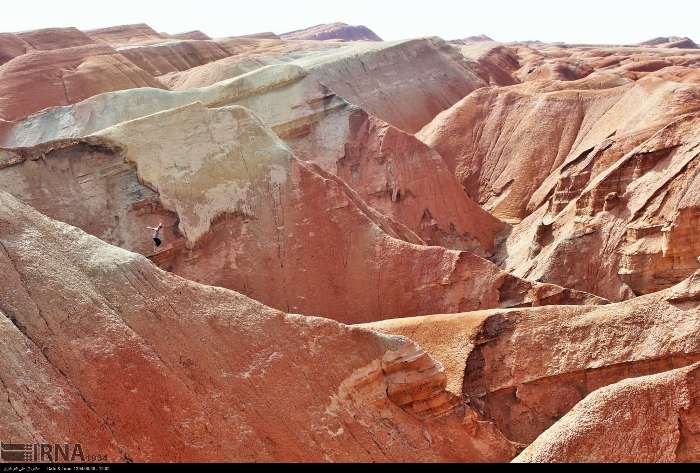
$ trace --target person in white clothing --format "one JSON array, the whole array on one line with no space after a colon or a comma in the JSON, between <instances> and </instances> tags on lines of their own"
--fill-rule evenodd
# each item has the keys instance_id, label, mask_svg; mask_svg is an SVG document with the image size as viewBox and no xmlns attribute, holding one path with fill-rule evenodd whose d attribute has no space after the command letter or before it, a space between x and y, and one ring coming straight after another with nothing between
<instances>
[{"instance_id":1,"label":"person in white clothing","mask_svg":"<svg viewBox=\"0 0 700 473\"><path fill-rule=\"evenodd\" d=\"M152 238L154 243L154 251L157 251L158 247L160 247L162 243L162 241L160 237L160 233L163 227L163 223L158 223L160 224L156 227L145 227L154 231L153 232Z\"/></svg>"}]
</instances>

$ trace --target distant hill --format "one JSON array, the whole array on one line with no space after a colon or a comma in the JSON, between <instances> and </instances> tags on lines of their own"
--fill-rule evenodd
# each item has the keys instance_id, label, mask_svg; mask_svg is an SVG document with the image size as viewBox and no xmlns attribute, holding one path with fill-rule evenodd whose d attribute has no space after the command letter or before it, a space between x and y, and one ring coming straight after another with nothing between
<instances>
[{"instance_id":1,"label":"distant hill","mask_svg":"<svg viewBox=\"0 0 700 473\"><path fill-rule=\"evenodd\" d=\"M465 44L479 42L495 42L492 38L486 35L482 34L483 35L476 35L450 41L451 43L456 44Z\"/></svg>"},{"instance_id":2,"label":"distant hill","mask_svg":"<svg viewBox=\"0 0 700 473\"><path fill-rule=\"evenodd\" d=\"M695 49L699 49L698 45L691 39L687 37L659 37L640 43L641 46L650 46L664 48Z\"/></svg>"},{"instance_id":3,"label":"distant hill","mask_svg":"<svg viewBox=\"0 0 700 473\"><path fill-rule=\"evenodd\" d=\"M362 25L354 26L338 22L339 23L323 24L300 30L290 32L280 35L281 39L292 40L330 40L353 41L383 41L380 37L367 27Z\"/></svg>"}]
</instances>

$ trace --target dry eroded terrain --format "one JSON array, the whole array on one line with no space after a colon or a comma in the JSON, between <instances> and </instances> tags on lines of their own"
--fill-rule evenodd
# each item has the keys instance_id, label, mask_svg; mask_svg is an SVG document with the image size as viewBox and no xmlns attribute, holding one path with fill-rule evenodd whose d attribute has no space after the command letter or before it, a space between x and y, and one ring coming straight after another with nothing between
<instances>
[{"instance_id":1,"label":"dry eroded terrain","mask_svg":"<svg viewBox=\"0 0 700 473\"><path fill-rule=\"evenodd\" d=\"M106 453L111 461L700 461L700 49L688 38L658 38L637 46L592 46L533 43L497 43L484 36L448 42L435 37L383 43L370 29L337 23L289 33L213 39L198 30L172 36L138 24L83 32L70 27L0 35L0 439L22 442L81 443L88 453ZM161 223L164 245L154 252L148 227Z\"/></svg>"}]
</instances>

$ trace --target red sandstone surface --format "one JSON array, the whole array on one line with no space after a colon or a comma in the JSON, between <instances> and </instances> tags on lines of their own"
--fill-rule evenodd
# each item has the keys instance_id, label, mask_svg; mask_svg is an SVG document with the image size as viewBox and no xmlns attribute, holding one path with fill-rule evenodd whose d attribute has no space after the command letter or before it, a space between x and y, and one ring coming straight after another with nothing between
<instances>
[{"instance_id":1,"label":"red sandstone surface","mask_svg":"<svg viewBox=\"0 0 700 473\"><path fill-rule=\"evenodd\" d=\"M0 93L4 99L0 104L0 119L9 121L20 120L35 112L51 106L62 105L78 102L86 98L103 92L141 87L163 87L153 76L110 47L97 44L89 44L46 50L31 50L0 65Z\"/></svg>"},{"instance_id":2,"label":"red sandstone surface","mask_svg":"<svg viewBox=\"0 0 700 473\"><path fill-rule=\"evenodd\" d=\"M662 37L633 46L495 42L485 34L448 42L436 37L385 42L368 29L336 22L280 35L269 33L215 39L198 30L171 35L139 23L86 31L60 27L0 35L0 441L81 443L88 454L104 454L114 462L147 461L693 462L700 461L700 181L700 51L689 37ZM161 224L162 247L154 247L150 228Z\"/></svg>"}]
</instances>

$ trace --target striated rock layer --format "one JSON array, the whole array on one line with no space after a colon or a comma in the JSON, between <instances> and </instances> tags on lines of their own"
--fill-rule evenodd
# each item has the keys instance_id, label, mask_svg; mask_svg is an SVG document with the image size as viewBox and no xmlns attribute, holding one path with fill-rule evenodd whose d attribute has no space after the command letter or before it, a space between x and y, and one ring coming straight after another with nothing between
<instances>
[{"instance_id":1,"label":"striated rock layer","mask_svg":"<svg viewBox=\"0 0 700 473\"><path fill-rule=\"evenodd\" d=\"M115 47L133 44L140 44L152 42L161 42L167 37L157 32L152 28L146 24L123 25L85 31L86 35L98 42L103 42L111 46Z\"/></svg>"},{"instance_id":2,"label":"striated rock layer","mask_svg":"<svg viewBox=\"0 0 700 473\"><path fill-rule=\"evenodd\" d=\"M650 376L628 379L596 391L579 403L564 417L544 433L513 461L520 463L533 462L636 462L640 463L663 462L700 462L700 454L700 363L689 367Z\"/></svg>"},{"instance_id":3,"label":"striated rock layer","mask_svg":"<svg viewBox=\"0 0 700 473\"><path fill-rule=\"evenodd\" d=\"M654 128L634 134L605 140L564 167L552 192L540 208L514 229L505 246L505 267L520 275L590 291L617 300L670 287L700 268L697 258L699 249L690 235L697 219L697 135L700 130L697 113L681 115L652 135Z\"/></svg>"},{"instance_id":4,"label":"striated rock layer","mask_svg":"<svg viewBox=\"0 0 700 473\"><path fill-rule=\"evenodd\" d=\"M211 40L172 39L153 44L139 45L133 45L119 49L120 53L154 77L183 71L224 58L229 57L230 53L220 44Z\"/></svg>"},{"instance_id":5,"label":"striated rock layer","mask_svg":"<svg viewBox=\"0 0 700 473\"><path fill-rule=\"evenodd\" d=\"M20 120L33 113L48 107L78 102L86 98L103 92L141 87L163 87L155 78L110 47L96 44L89 44L60 49L31 51L16 57L0 66L0 113L0 119L7 121ZM32 89L31 95L25 92Z\"/></svg>"},{"instance_id":6,"label":"striated rock layer","mask_svg":"<svg viewBox=\"0 0 700 473\"><path fill-rule=\"evenodd\" d=\"M670 69L662 76L628 77L598 63L596 72L576 81L531 80L514 86L485 88L475 91L427 125L417 136L440 153L472 199L500 218L515 225L494 259L503 269L533 281L547 282L590 292L615 301L668 288L699 269L698 250L688 236L696 218L696 153L697 113L700 108L700 89L683 74L679 80ZM587 51L592 65L603 52Z\"/></svg>"},{"instance_id":7,"label":"striated rock layer","mask_svg":"<svg viewBox=\"0 0 700 473\"><path fill-rule=\"evenodd\" d=\"M165 92L153 89L141 89L100 95L71 106L48 109L16 124L8 125L0 135L0 142L11 148L31 147L58 140L81 138L116 124L189 103L200 102L208 106L231 104L243 105L258 113L301 159L316 163L325 170L342 178L372 207L404 224L428 243L474 252L480 255L492 255L498 235L505 230L505 225L483 210L467 197L440 157L412 136L391 127L338 97L307 74L301 67L293 65L274 65L208 87L189 91ZM60 128L52 126L57 120L64 125Z\"/></svg>"},{"instance_id":8,"label":"striated rock layer","mask_svg":"<svg viewBox=\"0 0 700 473\"><path fill-rule=\"evenodd\" d=\"M316 163L325 170L342 178L374 208L406 225L430 244L471 251L483 256L492 255L497 238L505 226L469 199L439 156L410 135L386 124L350 103L319 82L314 73L295 64L278 64L260 68L252 72L202 88L183 91L163 92L146 88L99 95L72 106L47 109L22 121L7 125L0 132L0 141L7 147L29 147L55 140L83 137L117 123L198 101L210 107L232 104L245 106L257 113L292 149L300 159ZM63 124L60 128L54 126L57 120Z\"/></svg>"},{"instance_id":9,"label":"striated rock layer","mask_svg":"<svg viewBox=\"0 0 700 473\"><path fill-rule=\"evenodd\" d=\"M414 133L428 123L440 112L448 108L470 92L485 85L481 67L475 60L466 57L457 49L437 37L388 42L370 42L336 43L313 41L282 41L233 38L219 43L229 50L238 52L227 58L166 77L171 88L180 90L211 85L267 65L292 62L306 69L313 78L346 100L403 131Z\"/></svg>"},{"instance_id":10,"label":"striated rock layer","mask_svg":"<svg viewBox=\"0 0 700 473\"><path fill-rule=\"evenodd\" d=\"M447 371L449 392L464 398L474 409L493 421L509 439L528 445L593 391L625 379L667 371L700 361L700 272L686 281L665 291L616 304L597 307L550 307L486 311L463 314L442 315L391 320L365 325L385 333L399 334L414 340L444 365ZM652 445L649 449L662 454ZM619 432L627 437L626 429Z\"/></svg>"},{"instance_id":11,"label":"striated rock layer","mask_svg":"<svg viewBox=\"0 0 700 473\"><path fill-rule=\"evenodd\" d=\"M152 258L162 267L196 281L235 289L275 307L307 314L320 314L351 323L419 313L452 312L489 307L560 303L602 303L601 299L552 285L528 283L501 271L492 263L473 254L424 245L420 238L404 226L370 208L341 180L308 163L300 162L271 131L242 106L208 109L197 103L117 124L88 137L22 151L0 174L11 191L50 215L75 224L100 237L145 254L152 254L151 245L142 228L164 220L166 247ZM48 183L59 168L63 174L50 194ZM86 192L100 194L100 199L83 199ZM102 168L85 173L95 162L104 163ZM41 188L30 184L35 178L45 182Z\"/></svg>"},{"instance_id":12,"label":"striated rock layer","mask_svg":"<svg viewBox=\"0 0 700 473\"><path fill-rule=\"evenodd\" d=\"M641 46L650 46L662 48L671 48L694 49L699 49L698 45L691 39L687 37L658 37L647 41L640 43Z\"/></svg>"},{"instance_id":13,"label":"striated rock layer","mask_svg":"<svg viewBox=\"0 0 700 473\"><path fill-rule=\"evenodd\" d=\"M482 89L470 95L438 117L417 136L440 153L464 185L469 196L502 218L518 221L530 214L552 190L559 168L569 166L592 148L608 138L644 133L647 137L664 126L674 117L699 109L698 88L670 82L649 79L639 83L597 90L563 90L549 91L547 84L535 91L531 85Z\"/></svg>"},{"instance_id":14,"label":"striated rock layer","mask_svg":"<svg viewBox=\"0 0 700 473\"><path fill-rule=\"evenodd\" d=\"M387 337L327 320L284 314L228 290L202 286L160 271L141 256L108 245L72 227L48 219L3 192L0 196L0 264L5 279L0 292L0 388L4 401L0 407L0 436L31 442L80 442L87 455L107 455L110 461L504 461L516 454L513 445L469 408L444 391L444 369L413 343L399 337Z\"/></svg>"}]
</instances>

